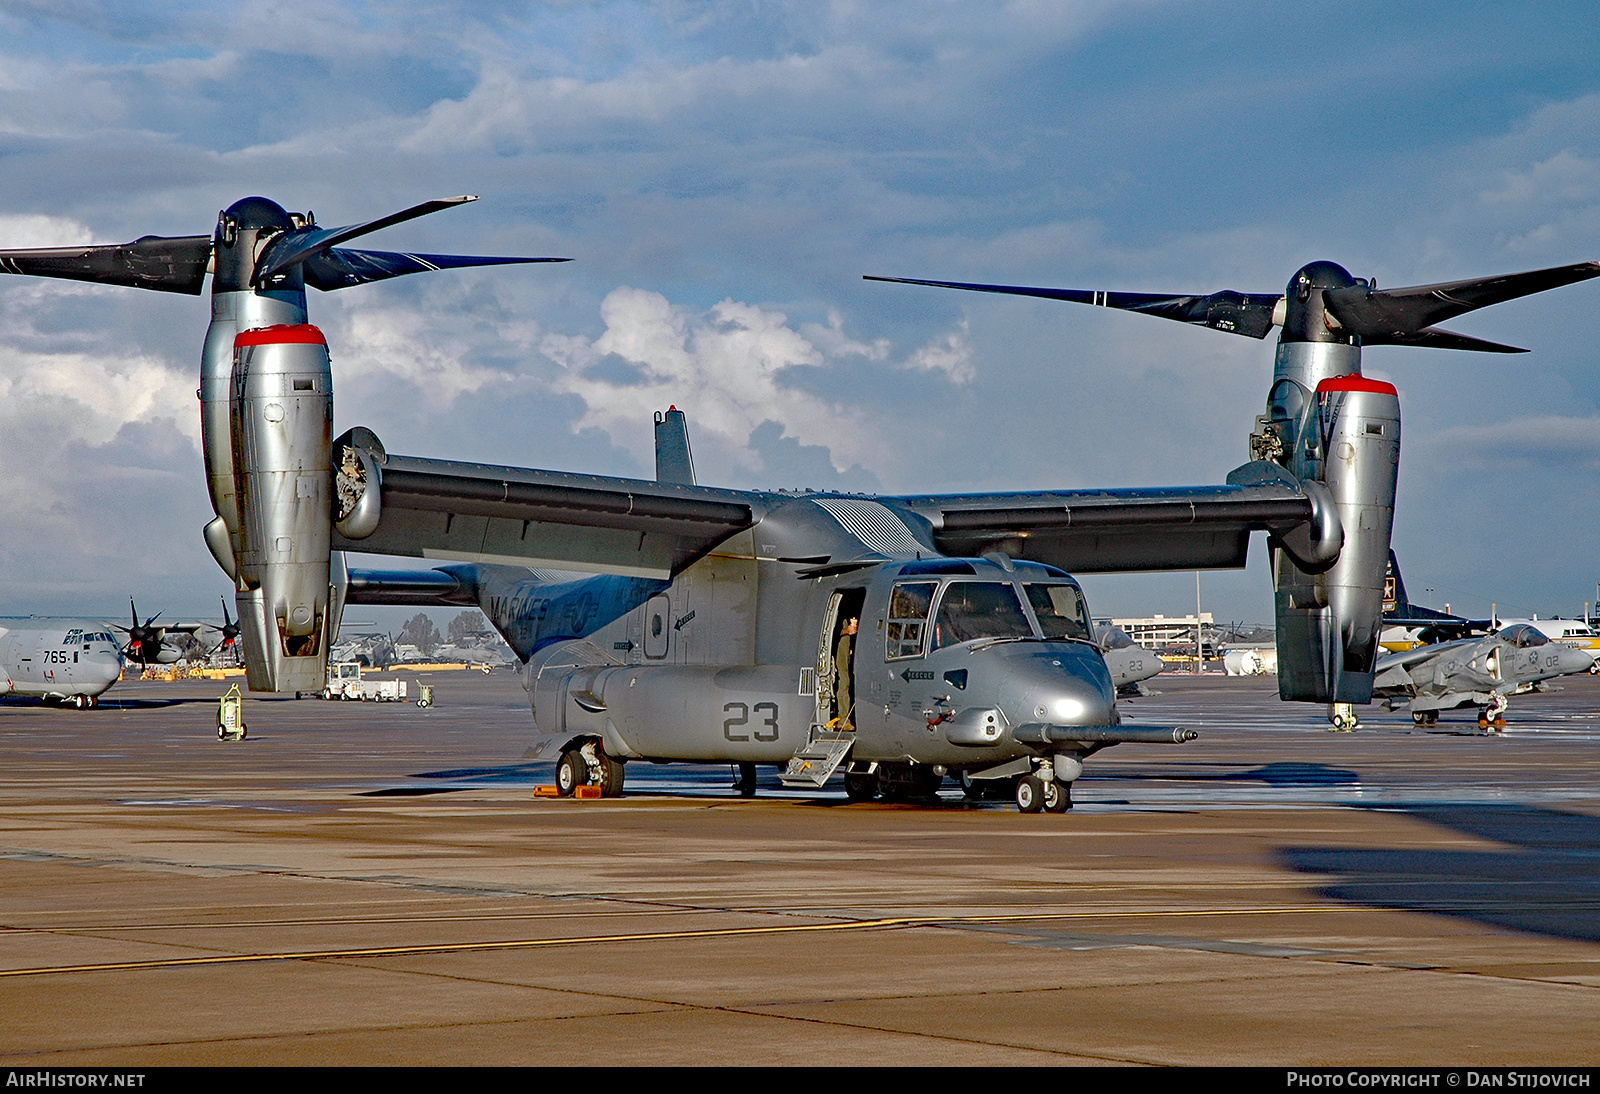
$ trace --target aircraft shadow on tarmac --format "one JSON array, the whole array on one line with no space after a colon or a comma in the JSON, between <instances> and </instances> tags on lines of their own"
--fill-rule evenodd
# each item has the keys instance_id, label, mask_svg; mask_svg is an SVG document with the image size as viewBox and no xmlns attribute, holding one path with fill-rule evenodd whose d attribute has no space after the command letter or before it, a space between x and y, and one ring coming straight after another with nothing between
<instances>
[{"instance_id":1,"label":"aircraft shadow on tarmac","mask_svg":"<svg viewBox=\"0 0 1600 1094\"><path fill-rule=\"evenodd\" d=\"M1114 769L1097 772L1093 778L1095 783L1108 783L1118 781L1147 782L1229 782L1255 782L1278 788L1356 786L1362 782L1357 771L1314 763L1280 762L1240 771L1228 764L1209 765L1202 763L1186 764L1182 772L1118 771ZM1211 772L1200 770L1208 766L1215 766L1226 770Z\"/></svg>"},{"instance_id":2,"label":"aircraft shadow on tarmac","mask_svg":"<svg viewBox=\"0 0 1600 1094\"><path fill-rule=\"evenodd\" d=\"M158 709L200 703L216 706L218 700L213 697L180 697L156 699L101 697L98 707L99 711ZM95 712L85 713L65 705L27 696L0 696L0 706L15 705L58 709L79 718L93 718Z\"/></svg>"},{"instance_id":3,"label":"aircraft shadow on tarmac","mask_svg":"<svg viewBox=\"0 0 1600 1094\"><path fill-rule=\"evenodd\" d=\"M1283 863L1298 872L1336 877L1321 893L1333 899L1353 904L1450 916L1536 934L1588 941L1600 940L1600 818L1517 804L1420 804L1382 808L1507 845L1503 849L1470 851L1404 849L1286 848L1279 853Z\"/></svg>"}]
</instances>

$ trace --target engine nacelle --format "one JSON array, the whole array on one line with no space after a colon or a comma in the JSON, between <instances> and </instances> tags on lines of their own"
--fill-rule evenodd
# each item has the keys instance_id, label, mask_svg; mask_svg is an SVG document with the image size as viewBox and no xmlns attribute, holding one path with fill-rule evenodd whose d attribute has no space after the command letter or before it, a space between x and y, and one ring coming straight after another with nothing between
<instances>
[{"instance_id":1,"label":"engine nacelle","mask_svg":"<svg viewBox=\"0 0 1600 1094\"><path fill-rule=\"evenodd\" d=\"M331 452L332 382L326 342L317 327L301 324L242 331L236 338L230 394L232 458L239 517L236 559L239 616L250 689L265 691L315 691L323 687L329 629L332 460Z\"/></svg>"},{"instance_id":2,"label":"engine nacelle","mask_svg":"<svg viewBox=\"0 0 1600 1094\"><path fill-rule=\"evenodd\" d=\"M1382 599L1392 526L1400 441L1400 417L1397 393L1391 385L1353 373L1320 380L1297 436L1294 456L1306 478L1323 482L1337 509L1345 538L1338 559L1323 573L1306 573L1282 550L1274 558L1280 696L1286 700L1369 703L1382 620Z\"/></svg>"}]
</instances>

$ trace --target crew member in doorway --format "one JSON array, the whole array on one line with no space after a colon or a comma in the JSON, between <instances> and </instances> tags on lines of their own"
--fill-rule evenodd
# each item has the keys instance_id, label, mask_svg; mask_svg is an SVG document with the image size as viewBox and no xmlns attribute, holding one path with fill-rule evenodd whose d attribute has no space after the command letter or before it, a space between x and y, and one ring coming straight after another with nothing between
<instances>
[{"instance_id":1,"label":"crew member in doorway","mask_svg":"<svg viewBox=\"0 0 1600 1094\"><path fill-rule=\"evenodd\" d=\"M858 618L852 617L845 620L841 627L835 653L834 665L836 681L835 688L835 698L838 729L853 729L853 701L851 685L854 646L858 629Z\"/></svg>"}]
</instances>

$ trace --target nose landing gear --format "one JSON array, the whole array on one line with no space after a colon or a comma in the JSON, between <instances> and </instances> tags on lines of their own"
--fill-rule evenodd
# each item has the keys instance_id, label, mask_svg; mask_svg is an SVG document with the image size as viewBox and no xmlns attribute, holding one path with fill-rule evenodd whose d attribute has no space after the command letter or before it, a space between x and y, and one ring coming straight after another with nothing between
<instances>
[{"instance_id":1,"label":"nose landing gear","mask_svg":"<svg viewBox=\"0 0 1600 1094\"><path fill-rule=\"evenodd\" d=\"M607 756L596 741L587 741L580 748L563 751L556 768L556 783L559 796L572 797L580 786L592 785L600 787L602 797L622 797L624 778L624 764Z\"/></svg>"},{"instance_id":2,"label":"nose landing gear","mask_svg":"<svg viewBox=\"0 0 1600 1094\"><path fill-rule=\"evenodd\" d=\"M1052 813L1064 813L1072 808L1071 781L1064 781L1058 778L1057 766L1050 758L1037 761L1033 773L1018 780L1015 791L1017 807L1022 813L1036 813L1042 811ZM1081 765L1077 765L1077 770L1081 773Z\"/></svg>"}]
</instances>

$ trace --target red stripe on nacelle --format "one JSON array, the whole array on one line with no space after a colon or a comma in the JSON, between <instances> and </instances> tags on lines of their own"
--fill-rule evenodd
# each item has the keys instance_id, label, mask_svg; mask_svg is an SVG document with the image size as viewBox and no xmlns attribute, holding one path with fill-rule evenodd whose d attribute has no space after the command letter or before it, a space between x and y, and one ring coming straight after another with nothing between
<instances>
[{"instance_id":1,"label":"red stripe on nacelle","mask_svg":"<svg viewBox=\"0 0 1600 1094\"><path fill-rule=\"evenodd\" d=\"M1386 382L1368 378L1357 373L1325 379L1319 383L1316 390L1319 395L1325 392L1348 391L1370 392L1397 396L1397 388Z\"/></svg>"},{"instance_id":2,"label":"red stripe on nacelle","mask_svg":"<svg viewBox=\"0 0 1600 1094\"><path fill-rule=\"evenodd\" d=\"M326 347L325 337L316 326L308 324L297 325L277 325L243 331L236 336L234 343L235 348L250 346L281 344L319 344Z\"/></svg>"}]
</instances>

